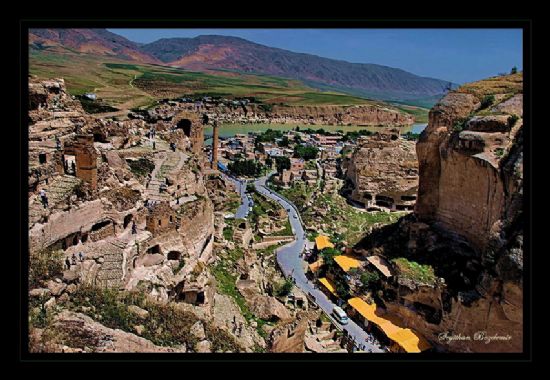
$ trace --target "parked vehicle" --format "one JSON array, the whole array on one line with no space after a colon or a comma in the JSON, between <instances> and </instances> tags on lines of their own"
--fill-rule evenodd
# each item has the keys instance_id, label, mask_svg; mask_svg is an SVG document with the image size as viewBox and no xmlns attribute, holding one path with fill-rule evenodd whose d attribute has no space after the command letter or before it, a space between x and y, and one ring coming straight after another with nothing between
<instances>
[{"instance_id":1,"label":"parked vehicle","mask_svg":"<svg viewBox=\"0 0 550 380\"><path fill-rule=\"evenodd\" d=\"M349 321L349 319L347 315L341 307L337 306L336 305L333 309L332 314L340 324L344 325L348 323Z\"/></svg>"}]
</instances>

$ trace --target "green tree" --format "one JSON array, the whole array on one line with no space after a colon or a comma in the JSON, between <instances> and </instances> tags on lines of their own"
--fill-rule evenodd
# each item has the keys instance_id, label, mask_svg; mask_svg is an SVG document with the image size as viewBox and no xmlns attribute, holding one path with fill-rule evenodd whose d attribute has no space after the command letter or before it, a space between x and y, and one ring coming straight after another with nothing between
<instances>
[{"instance_id":1,"label":"green tree","mask_svg":"<svg viewBox=\"0 0 550 380\"><path fill-rule=\"evenodd\" d=\"M377 272L366 270L368 271L363 272L361 275L360 279L364 287L368 287L375 283L379 280L379 276Z\"/></svg>"},{"instance_id":2,"label":"green tree","mask_svg":"<svg viewBox=\"0 0 550 380\"><path fill-rule=\"evenodd\" d=\"M494 104L495 100L495 96L493 95L488 95L484 97L481 102L480 109L484 109L487 108L493 104Z\"/></svg>"},{"instance_id":3,"label":"green tree","mask_svg":"<svg viewBox=\"0 0 550 380\"><path fill-rule=\"evenodd\" d=\"M515 65L511 70L510 74L516 74L518 71L517 67Z\"/></svg>"},{"instance_id":4,"label":"green tree","mask_svg":"<svg viewBox=\"0 0 550 380\"><path fill-rule=\"evenodd\" d=\"M290 294L292 290L294 285L292 281L293 280L287 279L286 278L282 285L279 286L277 290L276 288L275 294L278 296L285 296Z\"/></svg>"},{"instance_id":5,"label":"green tree","mask_svg":"<svg viewBox=\"0 0 550 380\"><path fill-rule=\"evenodd\" d=\"M265 164L268 168L272 168L273 164L273 160L269 157L267 159L266 157Z\"/></svg>"},{"instance_id":6,"label":"green tree","mask_svg":"<svg viewBox=\"0 0 550 380\"><path fill-rule=\"evenodd\" d=\"M287 136L283 136L279 142L278 141L278 146L281 147L288 147L289 145L289 140Z\"/></svg>"},{"instance_id":7,"label":"green tree","mask_svg":"<svg viewBox=\"0 0 550 380\"><path fill-rule=\"evenodd\" d=\"M276 166L278 173L282 173L283 170L287 170L290 169L291 165L290 160L288 157L282 156L276 156L275 159Z\"/></svg>"}]
</instances>

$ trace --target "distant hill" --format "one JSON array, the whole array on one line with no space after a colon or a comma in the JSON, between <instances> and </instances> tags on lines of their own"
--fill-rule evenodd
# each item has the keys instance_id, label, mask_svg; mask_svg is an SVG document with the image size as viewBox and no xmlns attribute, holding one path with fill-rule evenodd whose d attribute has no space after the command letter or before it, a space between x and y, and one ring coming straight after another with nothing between
<instances>
[{"instance_id":1,"label":"distant hill","mask_svg":"<svg viewBox=\"0 0 550 380\"><path fill-rule=\"evenodd\" d=\"M47 49L62 53L66 51L105 56L142 63L151 63L205 72L220 71L230 71L252 74L260 74L299 80L308 86L324 90L343 92L357 96L374 99L389 100L425 106L429 106L437 101L444 93L450 82L432 78L421 77L400 69L373 64L352 63L265 46L235 37L208 35L191 38L164 38L148 44L139 44L103 29L31 29L30 34L30 44L32 49Z\"/></svg>"},{"instance_id":2,"label":"distant hill","mask_svg":"<svg viewBox=\"0 0 550 380\"><path fill-rule=\"evenodd\" d=\"M147 63L154 63L161 64L159 60L147 53L142 52L138 44L116 34L110 32L104 29L29 29L29 40L30 48L39 50L46 49L55 51L61 53L65 51L97 55L103 55L122 59Z\"/></svg>"},{"instance_id":3,"label":"distant hill","mask_svg":"<svg viewBox=\"0 0 550 380\"><path fill-rule=\"evenodd\" d=\"M215 36L200 36L193 38L175 38L163 39L141 46L141 50L169 65L198 71L222 69L250 73L258 73L301 80L312 86L348 92L357 95L386 100L403 100L433 98L437 99L443 95L449 82L437 79L418 76L403 70L374 64L352 63L260 45L240 38L214 35Z\"/></svg>"}]
</instances>

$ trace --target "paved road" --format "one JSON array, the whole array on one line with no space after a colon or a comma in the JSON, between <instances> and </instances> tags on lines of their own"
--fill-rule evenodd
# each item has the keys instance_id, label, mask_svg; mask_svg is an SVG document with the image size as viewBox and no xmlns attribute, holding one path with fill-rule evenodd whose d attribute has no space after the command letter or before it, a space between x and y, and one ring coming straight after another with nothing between
<instances>
[{"instance_id":1,"label":"paved road","mask_svg":"<svg viewBox=\"0 0 550 380\"><path fill-rule=\"evenodd\" d=\"M246 193L246 185L245 181L239 180L229 176L224 173L221 174L230 181L235 184L237 190L240 194L241 198L241 204L238 209L235 215L236 219L242 218L246 218L248 214L249 210L249 199Z\"/></svg>"},{"instance_id":2,"label":"paved road","mask_svg":"<svg viewBox=\"0 0 550 380\"><path fill-rule=\"evenodd\" d=\"M260 193L276 201L289 211L289 219L296 239L292 242L282 247L277 250L277 260L281 269L286 277L291 276L295 281L296 286L306 293L312 294L315 298L317 305L330 316L335 305L321 290L317 289L313 283L306 278L304 270L304 261L299 257L305 247L306 239L300 216L295 206L277 193L267 188L265 184L268 175L255 181L256 190ZM372 352L386 352L376 345L367 343L366 338L370 336L361 327L351 320L345 325L340 325L334 320L335 323L342 329L347 331L350 335L358 344L366 346L366 350L372 350Z\"/></svg>"}]
</instances>

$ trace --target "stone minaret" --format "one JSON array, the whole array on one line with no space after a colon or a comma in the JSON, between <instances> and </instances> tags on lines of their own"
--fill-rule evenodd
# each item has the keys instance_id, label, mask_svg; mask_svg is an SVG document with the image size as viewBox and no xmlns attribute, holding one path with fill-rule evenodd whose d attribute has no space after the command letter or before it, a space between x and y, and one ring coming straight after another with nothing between
<instances>
[{"instance_id":1,"label":"stone minaret","mask_svg":"<svg viewBox=\"0 0 550 380\"><path fill-rule=\"evenodd\" d=\"M212 157L211 168L213 169L217 169L218 155L218 125L217 121L213 121L213 132L212 153Z\"/></svg>"}]
</instances>

